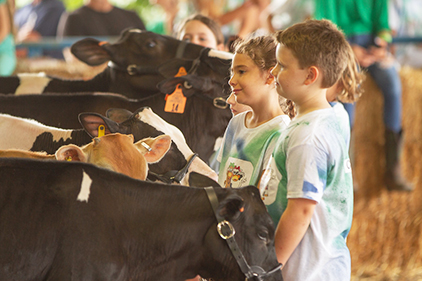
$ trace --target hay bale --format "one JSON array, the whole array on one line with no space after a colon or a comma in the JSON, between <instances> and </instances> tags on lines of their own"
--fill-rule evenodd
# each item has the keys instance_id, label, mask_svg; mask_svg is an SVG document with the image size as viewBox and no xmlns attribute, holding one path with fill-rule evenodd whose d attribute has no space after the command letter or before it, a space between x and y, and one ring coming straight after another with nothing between
<instances>
[{"instance_id":1,"label":"hay bale","mask_svg":"<svg viewBox=\"0 0 422 281\"><path fill-rule=\"evenodd\" d=\"M404 174L415 183L415 190L409 193L397 192L387 192L381 179L385 168L385 161L383 157L384 145L384 125L382 120L383 108L382 96L372 79L368 77L364 84L365 92L357 104L355 126L353 133L353 141L355 149L354 175L360 187L355 193L355 205L353 225L348 238L348 244L351 252L352 262L352 280L422 280L422 192L421 188L422 154L422 71L406 67L399 70L403 89L403 127L405 132L402 159L402 166Z\"/></svg>"},{"instance_id":2,"label":"hay bale","mask_svg":"<svg viewBox=\"0 0 422 281\"><path fill-rule=\"evenodd\" d=\"M51 76L64 79L80 79L87 80L92 78L96 75L104 70L107 64L103 64L99 66L91 67L82 62L76 60L70 61L59 60L57 59L45 57L39 57L35 58L18 58L17 65L14 74L21 73L36 73L43 72Z\"/></svg>"}]
</instances>

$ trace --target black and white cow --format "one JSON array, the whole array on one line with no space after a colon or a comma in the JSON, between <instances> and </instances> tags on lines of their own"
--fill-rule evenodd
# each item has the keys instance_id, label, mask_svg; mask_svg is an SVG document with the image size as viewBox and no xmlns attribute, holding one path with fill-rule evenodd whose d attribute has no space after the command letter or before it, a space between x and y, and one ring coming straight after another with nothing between
<instances>
[{"instance_id":1,"label":"black and white cow","mask_svg":"<svg viewBox=\"0 0 422 281\"><path fill-rule=\"evenodd\" d=\"M179 72L179 68L183 66L186 71L213 82L221 97L223 88L229 89L227 84L232 53L217 51L197 45L178 40L174 38L136 29L130 29L123 32L119 40L113 44L103 42L90 38L83 39L73 44L71 48L72 53L82 61L92 66L99 65L109 61L109 66L101 73L90 80L66 80L43 76L39 74L4 77L0 77L0 93L9 94L13 93L20 94L27 94L52 92L56 93L83 92L106 92L119 93L132 98L142 98L157 93L157 84L167 78L173 77ZM191 65L195 61L194 67Z\"/></svg>"},{"instance_id":2,"label":"black and white cow","mask_svg":"<svg viewBox=\"0 0 422 281\"><path fill-rule=\"evenodd\" d=\"M133 113L122 109L112 109L108 110L108 114L113 120L99 114L91 113L82 113L79 117L82 125L85 129L79 129L67 130L44 125L36 121L3 114L0 114L0 150L13 149L18 149L34 151L44 151L50 154L54 154L61 146L69 144L74 144L78 146L82 146L91 142L92 138L98 137L98 128L101 124L105 126L105 134L114 133L133 134L135 142L148 137L156 137L163 134L167 134L171 137L172 141L171 147L162 160L156 163L149 164L150 178L158 179L156 175L160 176L159 180L169 180L170 175L185 168L194 154L187 144L183 135L178 128L166 122L152 111L150 108L141 108ZM199 158L194 158L180 178L175 180L187 185L190 172L195 171L212 178L216 178L215 172Z\"/></svg>"},{"instance_id":3,"label":"black and white cow","mask_svg":"<svg viewBox=\"0 0 422 281\"><path fill-rule=\"evenodd\" d=\"M237 189L214 188L218 201L215 213L204 189L182 186L174 186L141 181L85 163L41 161L25 159L7 158L0 159L0 280L172 280L184 280L198 275L215 280L246 280L228 245L218 234L216 213L233 226L237 243L248 265L260 267L269 274L262 279L272 281L282 280L274 248L274 226L256 187L250 186Z\"/></svg>"},{"instance_id":4,"label":"black and white cow","mask_svg":"<svg viewBox=\"0 0 422 281\"><path fill-rule=\"evenodd\" d=\"M74 94L54 94L32 95L0 95L0 113L7 114L14 116L36 120L46 125L60 128L73 129L79 129L80 125L77 116L82 112L93 112L103 114L110 108L122 108L133 112L142 107L147 106L151 107L154 112L170 124L174 125L180 129L185 137L187 143L192 150L197 153L203 160L207 161L212 153L215 141L218 137L222 136L231 117L230 110L224 108L224 110L214 107L213 100L202 97L192 97L187 100L184 114L168 112L164 111L166 102L164 95L160 94L141 100L133 100L117 94L93 93L76 93Z\"/></svg>"}]
</instances>

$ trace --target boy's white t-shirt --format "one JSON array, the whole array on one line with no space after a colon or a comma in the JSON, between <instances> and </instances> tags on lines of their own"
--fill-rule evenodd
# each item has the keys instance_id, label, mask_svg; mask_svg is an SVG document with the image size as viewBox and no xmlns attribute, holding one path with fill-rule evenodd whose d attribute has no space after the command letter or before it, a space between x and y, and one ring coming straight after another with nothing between
<instances>
[{"instance_id":1,"label":"boy's white t-shirt","mask_svg":"<svg viewBox=\"0 0 422 281\"><path fill-rule=\"evenodd\" d=\"M288 199L295 198L303 198L313 200L317 202L310 225L301 241L283 268L282 273L285 280L316 281L322 280L326 281L349 280L351 273L351 261L346 239L351 227L353 211L353 186L350 162L348 155L348 144L350 138L345 135L349 130L341 127L338 115L338 111L332 108L328 108L314 111L298 118L293 119L287 129L282 132L275 147L272 157L267 165L267 169L271 174L267 183L260 184L260 192L270 214L276 226L287 206Z\"/></svg>"},{"instance_id":2,"label":"boy's white t-shirt","mask_svg":"<svg viewBox=\"0 0 422 281\"><path fill-rule=\"evenodd\" d=\"M231 119L224 135L222 145L217 156L217 160L220 164L218 181L221 186L226 187L232 187L236 188L248 185L254 185L256 186L261 175L263 164L267 162L271 155L276 141L280 133L286 128L290 121L288 115L280 115L257 127L253 128L248 128L244 125L247 112L242 112Z\"/></svg>"}]
</instances>

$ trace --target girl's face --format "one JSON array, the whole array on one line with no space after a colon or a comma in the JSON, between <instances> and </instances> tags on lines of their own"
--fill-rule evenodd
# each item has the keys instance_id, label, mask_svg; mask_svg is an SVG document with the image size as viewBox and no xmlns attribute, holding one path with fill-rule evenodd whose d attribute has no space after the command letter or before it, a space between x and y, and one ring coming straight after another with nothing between
<instances>
[{"instance_id":1,"label":"girl's face","mask_svg":"<svg viewBox=\"0 0 422 281\"><path fill-rule=\"evenodd\" d=\"M277 62L276 66L272 69L271 73L275 78L276 83L276 87L278 94L287 99L290 99L296 102L298 96L301 92L301 87L303 86L307 76L307 70L301 68L297 59L292 53L290 49L280 44L278 44L276 51L276 56Z\"/></svg>"},{"instance_id":2,"label":"girl's face","mask_svg":"<svg viewBox=\"0 0 422 281\"><path fill-rule=\"evenodd\" d=\"M233 116L235 116L240 113L243 112L250 110L251 110L250 106L242 104L237 102L236 97L234 94L235 93L231 93L229 97L228 97L226 101L230 106Z\"/></svg>"},{"instance_id":3,"label":"girl's face","mask_svg":"<svg viewBox=\"0 0 422 281\"><path fill-rule=\"evenodd\" d=\"M236 97L237 102L246 105L253 107L259 104L263 99L267 99L268 87L269 81L273 79L269 71L261 71L261 70L248 55L235 53L232 62L231 73L231 77L228 84L231 86L232 92Z\"/></svg>"},{"instance_id":4,"label":"girl's face","mask_svg":"<svg viewBox=\"0 0 422 281\"><path fill-rule=\"evenodd\" d=\"M184 28L180 32L178 38L180 40L185 40L192 43L206 47L214 49L222 50L224 44L217 45L217 40L213 32L209 29L207 25L206 25L200 21L196 20L191 20L185 24Z\"/></svg>"}]
</instances>

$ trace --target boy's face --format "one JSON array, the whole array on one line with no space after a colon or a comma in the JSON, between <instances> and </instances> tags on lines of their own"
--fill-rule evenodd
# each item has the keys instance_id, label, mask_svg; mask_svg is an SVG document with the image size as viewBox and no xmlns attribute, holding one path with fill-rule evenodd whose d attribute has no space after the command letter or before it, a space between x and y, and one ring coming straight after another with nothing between
<instances>
[{"instance_id":1,"label":"boy's face","mask_svg":"<svg viewBox=\"0 0 422 281\"><path fill-rule=\"evenodd\" d=\"M305 81L308 74L306 69L300 68L299 63L295 56L292 54L291 50L283 45L277 44L276 55L277 62L276 66L272 69L271 73L275 78L275 84L278 94L282 96L287 99L295 101L297 97L301 92L301 87L303 87Z\"/></svg>"}]
</instances>

